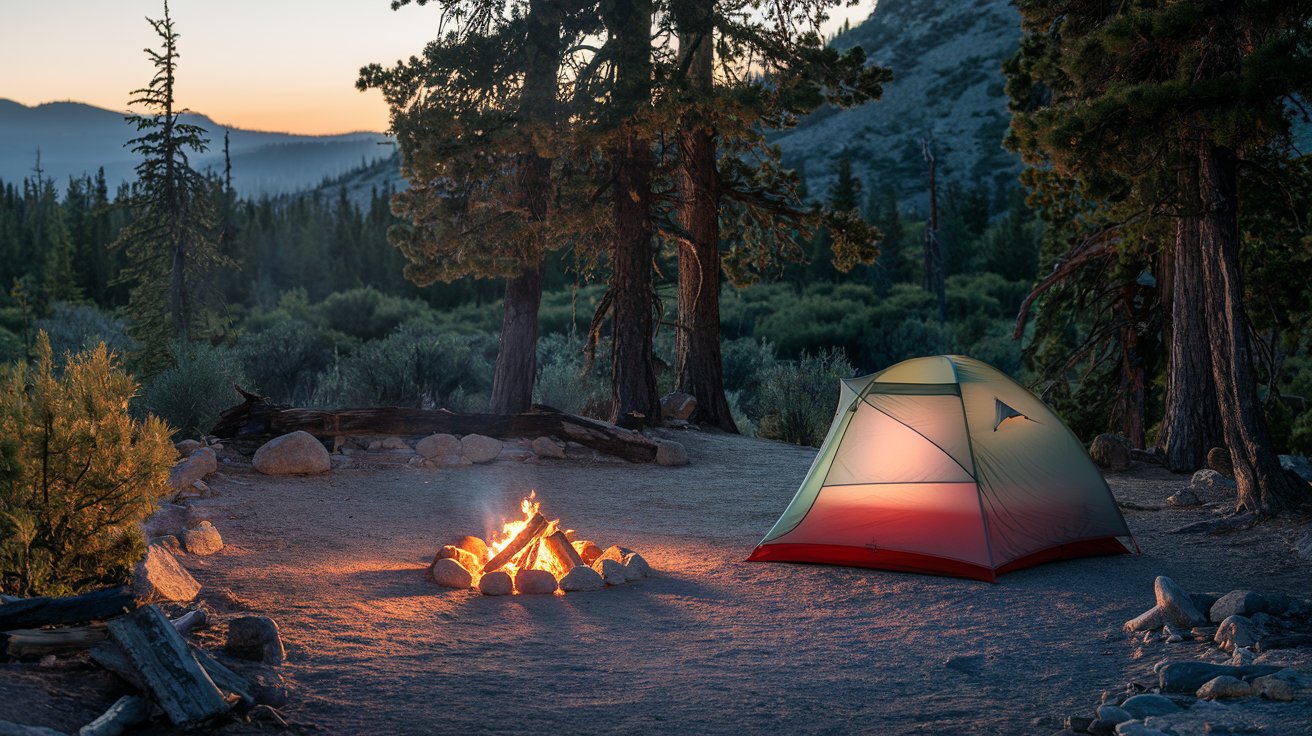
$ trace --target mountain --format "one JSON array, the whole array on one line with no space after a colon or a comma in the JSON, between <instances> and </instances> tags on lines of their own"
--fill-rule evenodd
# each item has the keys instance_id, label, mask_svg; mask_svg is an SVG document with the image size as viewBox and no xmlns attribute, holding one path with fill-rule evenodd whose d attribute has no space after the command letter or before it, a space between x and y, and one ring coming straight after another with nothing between
<instances>
[{"instance_id":1,"label":"mountain","mask_svg":"<svg viewBox=\"0 0 1312 736\"><path fill-rule=\"evenodd\" d=\"M54 102L31 107L0 98L0 181L15 182L32 175L38 149L45 176L61 182L69 177L93 172L103 166L111 186L135 179L134 168L139 159L125 144L137 134L122 113L75 102ZM314 136L266 132L229 128L234 187L244 196L300 191L393 154L390 139L379 133L363 132L324 136ZM206 128L210 139L210 150L192 159L197 168L221 171L223 165L222 148L225 127L200 114L187 114L182 120Z\"/></svg>"},{"instance_id":2,"label":"mountain","mask_svg":"<svg viewBox=\"0 0 1312 736\"><path fill-rule=\"evenodd\" d=\"M840 50L860 45L874 63L890 67L894 77L881 99L848 110L825 108L802 119L796 127L774 133L770 139L782 149L785 164L803 169L812 196L822 198L834 180L837 159L846 150L867 192L892 185L903 203L924 212L927 204L927 168L922 156L921 138L928 138L937 162L941 198L949 185L996 187L1014 185L1020 166L1019 158L1000 147L1009 122L1001 64L1017 50L1020 34L1019 14L1008 0L880 0L868 19L831 41Z\"/></svg>"}]
</instances>

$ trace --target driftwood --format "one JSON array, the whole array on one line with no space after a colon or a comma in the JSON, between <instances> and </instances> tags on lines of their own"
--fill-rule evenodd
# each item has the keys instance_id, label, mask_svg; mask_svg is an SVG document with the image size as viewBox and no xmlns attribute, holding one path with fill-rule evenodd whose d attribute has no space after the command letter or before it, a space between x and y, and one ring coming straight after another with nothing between
<instances>
[{"instance_id":1,"label":"driftwood","mask_svg":"<svg viewBox=\"0 0 1312 736\"><path fill-rule=\"evenodd\" d=\"M44 597L30 598L0 605L0 631L79 623L108 619L138 607L138 602L130 589L125 586L95 591L77 596L58 598Z\"/></svg>"},{"instance_id":2,"label":"driftwood","mask_svg":"<svg viewBox=\"0 0 1312 736\"><path fill-rule=\"evenodd\" d=\"M246 677L235 672L222 664L206 651L189 643L188 648L214 684L223 692L228 693L236 697L244 707L249 708L255 706L255 699L252 693L252 684Z\"/></svg>"},{"instance_id":3,"label":"driftwood","mask_svg":"<svg viewBox=\"0 0 1312 736\"><path fill-rule=\"evenodd\" d=\"M135 688L140 691L146 691L146 686L141 676L136 670L122 649L111 640L105 640L92 647L89 652L90 657L93 661L104 669L116 675Z\"/></svg>"},{"instance_id":4,"label":"driftwood","mask_svg":"<svg viewBox=\"0 0 1312 736\"><path fill-rule=\"evenodd\" d=\"M509 544L487 562L481 570L484 574L498 570L513 559L543 534L549 523L540 512L535 514L529 520L526 526L511 540Z\"/></svg>"},{"instance_id":5,"label":"driftwood","mask_svg":"<svg viewBox=\"0 0 1312 736\"><path fill-rule=\"evenodd\" d=\"M0 633L0 639L3 643L5 653L14 658L27 659L38 658L52 654L63 654L85 650L106 639L107 633L104 623L84 626L65 627L50 629L28 629L16 630Z\"/></svg>"},{"instance_id":6,"label":"driftwood","mask_svg":"<svg viewBox=\"0 0 1312 736\"><path fill-rule=\"evenodd\" d=\"M150 703L140 696L124 696L117 701L102 715L78 731L78 736L119 736L134 726L148 719L150 712Z\"/></svg>"},{"instance_id":7,"label":"driftwood","mask_svg":"<svg viewBox=\"0 0 1312 736\"><path fill-rule=\"evenodd\" d=\"M453 412L443 409L433 410L391 407L326 410L296 408L272 404L268 399L237 388L244 401L222 413L210 434L226 440L237 450L253 450L268 439L295 431L304 431L322 440L349 435L426 435L444 433L457 435L478 434L504 439L549 436L583 445L634 462L653 462L656 456L657 443L638 432L624 429L608 423L573 415L548 407L535 405L529 412L509 415Z\"/></svg>"},{"instance_id":8,"label":"driftwood","mask_svg":"<svg viewBox=\"0 0 1312 736\"><path fill-rule=\"evenodd\" d=\"M202 609L197 609L188 612L171 621L172 626L181 634L186 634L193 630L204 627L208 625L208 615L206 611Z\"/></svg>"},{"instance_id":9,"label":"driftwood","mask_svg":"<svg viewBox=\"0 0 1312 736\"><path fill-rule=\"evenodd\" d=\"M193 655L180 635L165 616L152 604L109 622L110 639L121 648L148 692L160 706L173 724L181 729L190 729L217 722L229 713L229 706L220 692Z\"/></svg>"},{"instance_id":10,"label":"driftwood","mask_svg":"<svg viewBox=\"0 0 1312 736\"><path fill-rule=\"evenodd\" d=\"M543 545L554 555L566 572L584 564L582 559L567 539L564 532L557 531L543 539Z\"/></svg>"}]
</instances>

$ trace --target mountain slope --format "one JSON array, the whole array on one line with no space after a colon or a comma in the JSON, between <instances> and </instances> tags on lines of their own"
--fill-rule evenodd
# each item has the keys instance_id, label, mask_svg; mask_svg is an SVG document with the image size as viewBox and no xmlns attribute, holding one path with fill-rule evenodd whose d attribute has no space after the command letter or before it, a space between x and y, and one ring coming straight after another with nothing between
<instances>
[{"instance_id":1,"label":"mountain slope","mask_svg":"<svg viewBox=\"0 0 1312 736\"><path fill-rule=\"evenodd\" d=\"M868 191L892 185L904 203L923 210L927 201L926 165L922 158L921 137L929 139L938 164L942 194L949 182L967 186L1010 186L1019 170L1019 158L1000 148L1009 121L1001 63L1016 51L1020 36L1019 15L1007 0L880 0L868 20L836 38L831 44L840 49L861 45L873 62L890 67L894 76L882 99L849 110L825 109L803 119L798 126L772 135L790 166L803 166L812 196L822 197L833 181L837 158L846 148Z\"/></svg>"},{"instance_id":2,"label":"mountain slope","mask_svg":"<svg viewBox=\"0 0 1312 736\"><path fill-rule=\"evenodd\" d=\"M91 173L103 165L111 187L133 179L138 158L126 145L137 133L121 113L75 102L56 102L30 107L0 98L0 180L12 183L32 174L38 149L45 176L61 182L69 176ZM392 154L388 138L382 134L365 132L328 136L307 136L230 128L230 140L234 185L244 196L299 191L316 185L325 180ZM210 150L192 160L199 169L222 169L223 126L200 114L183 115L183 121L205 127L210 139Z\"/></svg>"}]
</instances>

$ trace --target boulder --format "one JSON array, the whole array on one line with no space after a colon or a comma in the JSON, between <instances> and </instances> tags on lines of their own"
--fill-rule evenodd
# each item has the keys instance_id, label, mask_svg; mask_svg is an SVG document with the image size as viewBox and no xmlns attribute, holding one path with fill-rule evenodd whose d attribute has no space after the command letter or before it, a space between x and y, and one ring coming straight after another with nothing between
<instances>
[{"instance_id":1,"label":"boulder","mask_svg":"<svg viewBox=\"0 0 1312 736\"><path fill-rule=\"evenodd\" d=\"M1110 730L1114 729L1117 724L1127 721L1132 720L1133 716L1127 711L1117 705L1107 704L1103 704L1098 707L1096 711L1097 719Z\"/></svg>"},{"instance_id":2,"label":"boulder","mask_svg":"<svg viewBox=\"0 0 1312 736\"><path fill-rule=\"evenodd\" d=\"M1248 683L1232 676L1224 675L1214 678L1203 684L1196 693L1197 698L1208 700L1245 698L1252 695L1252 686Z\"/></svg>"},{"instance_id":3,"label":"boulder","mask_svg":"<svg viewBox=\"0 0 1312 736\"><path fill-rule=\"evenodd\" d=\"M175 443L175 448L181 457L187 457L197 449L203 446L202 443L194 439L185 439Z\"/></svg>"},{"instance_id":4,"label":"boulder","mask_svg":"<svg viewBox=\"0 0 1312 736\"><path fill-rule=\"evenodd\" d=\"M1185 693L1193 694L1206 682L1216 677L1225 675L1247 680L1277 672L1280 668L1269 665L1249 665L1240 667L1197 661L1176 661L1163 664L1158 671L1159 688L1162 692Z\"/></svg>"},{"instance_id":5,"label":"boulder","mask_svg":"<svg viewBox=\"0 0 1312 736\"><path fill-rule=\"evenodd\" d=\"M488 548L484 540L475 536L466 535L453 542L452 546L458 547L470 553L479 560L480 564L489 559L489 553Z\"/></svg>"},{"instance_id":6,"label":"boulder","mask_svg":"<svg viewBox=\"0 0 1312 736\"><path fill-rule=\"evenodd\" d=\"M148 545L152 546L157 545L162 547L171 553L176 555L184 552L180 541L176 535L161 535L150 539Z\"/></svg>"},{"instance_id":7,"label":"boulder","mask_svg":"<svg viewBox=\"0 0 1312 736\"><path fill-rule=\"evenodd\" d=\"M1243 666L1251 664L1255 661L1256 655L1251 648L1243 647L1239 647L1234 649L1229 660L1225 663L1234 666Z\"/></svg>"},{"instance_id":8,"label":"boulder","mask_svg":"<svg viewBox=\"0 0 1312 736\"><path fill-rule=\"evenodd\" d=\"M1270 700L1282 701L1312 700L1312 675L1305 674L1292 669L1282 669L1274 673L1252 679L1253 694Z\"/></svg>"},{"instance_id":9,"label":"boulder","mask_svg":"<svg viewBox=\"0 0 1312 736\"><path fill-rule=\"evenodd\" d=\"M545 570L529 569L518 570L514 580L515 588L520 594L529 595L555 593L558 587L557 580L553 574Z\"/></svg>"},{"instance_id":10,"label":"boulder","mask_svg":"<svg viewBox=\"0 0 1312 736\"><path fill-rule=\"evenodd\" d=\"M1257 643L1259 638L1257 629L1249 618L1237 615L1231 615L1221 622L1213 639L1222 650L1229 651L1242 647L1249 647Z\"/></svg>"},{"instance_id":11,"label":"boulder","mask_svg":"<svg viewBox=\"0 0 1312 736\"><path fill-rule=\"evenodd\" d=\"M1299 455L1280 455L1279 459L1281 466L1285 471L1293 473L1306 482L1312 483L1312 462L1306 457Z\"/></svg>"},{"instance_id":12,"label":"boulder","mask_svg":"<svg viewBox=\"0 0 1312 736\"><path fill-rule=\"evenodd\" d=\"M473 587L473 578L471 572L454 559L450 558L437 558L429 568L429 577L435 583L444 587L466 589Z\"/></svg>"},{"instance_id":13,"label":"boulder","mask_svg":"<svg viewBox=\"0 0 1312 736\"><path fill-rule=\"evenodd\" d=\"M279 627L273 619L263 616L245 616L230 620L224 650L233 656L274 665L282 664L285 658L285 650L280 635Z\"/></svg>"},{"instance_id":14,"label":"boulder","mask_svg":"<svg viewBox=\"0 0 1312 736\"><path fill-rule=\"evenodd\" d=\"M605 583L601 575L597 571L585 566L575 566L560 581L560 587L563 591L570 592L594 591L603 588Z\"/></svg>"},{"instance_id":15,"label":"boulder","mask_svg":"<svg viewBox=\"0 0 1312 736\"><path fill-rule=\"evenodd\" d=\"M1188 488L1204 500L1214 500L1230 498L1237 493L1237 484L1214 470L1210 469L1202 469L1195 472L1191 478Z\"/></svg>"},{"instance_id":16,"label":"boulder","mask_svg":"<svg viewBox=\"0 0 1312 736\"><path fill-rule=\"evenodd\" d=\"M133 589L139 599L146 603L155 602L190 602L200 592L201 586L167 549L159 545L148 545L144 558L135 566L133 574Z\"/></svg>"},{"instance_id":17,"label":"boulder","mask_svg":"<svg viewBox=\"0 0 1312 736\"><path fill-rule=\"evenodd\" d=\"M176 492L190 488L195 482L216 471L218 467L217 457L214 451L207 447L198 447L184 458L174 465L170 472L168 481L170 489Z\"/></svg>"},{"instance_id":18,"label":"boulder","mask_svg":"<svg viewBox=\"0 0 1312 736\"><path fill-rule=\"evenodd\" d=\"M391 436L369 442L367 449L371 451L406 450L412 449L401 437Z\"/></svg>"},{"instance_id":19,"label":"boulder","mask_svg":"<svg viewBox=\"0 0 1312 736\"><path fill-rule=\"evenodd\" d=\"M1167 497L1166 501L1168 505L1178 507L1189 507L1201 505L1203 501L1193 490L1187 489L1183 489Z\"/></svg>"},{"instance_id":20,"label":"boulder","mask_svg":"<svg viewBox=\"0 0 1312 736\"><path fill-rule=\"evenodd\" d=\"M680 466L687 465L689 461L687 450L681 443L665 440L661 440L657 442L656 463L663 466Z\"/></svg>"},{"instance_id":21,"label":"boulder","mask_svg":"<svg viewBox=\"0 0 1312 736\"><path fill-rule=\"evenodd\" d=\"M511 595L514 591L513 580L509 574L501 569L484 575L480 578L478 588L484 595L495 596Z\"/></svg>"},{"instance_id":22,"label":"boulder","mask_svg":"<svg viewBox=\"0 0 1312 736\"><path fill-rule=\"evenodd\" d=\"M1234 478L1234 472L1232 460L1229 449L1222 447L1213 447L1208 451L1206 456L1205 467L1214 471L1227 478Z\"/></svg>"},{"instance_id":23,"label":"boulder","mask_svg":"<svg viewBox=\"0 0 1312 736\"><path fill-rule=\"evenodd\" d=\"M461 449L463 456L473 463L479 464L493 461L499 456L504 446L500 440L477 434L470 434L461 438Z\"/></svg>"},{"instance_id":24,"label":"boulder","mask_svg":"<svg viewBox=\"0 0 1312 736\"><path fill-rule=\"evenodd\" d=\"M451 456L459 456L461 452L461 446L460 439L451 434L439 433L422 438L415 444L415 452L425 458L433 458Z\"/></svg>"},{"instance_id":25,"label":"boulder","mask_svg":"<svg viewBox=\"0 0 1312 736\"><path fill-rule=\"evenodd\" d=\"M1232 616L1250 616L1256 613L1268 611L1268 602L1265 597L1252 591L1244 590L1235 590L1220 597L1210 608L1209 617L1212 622L1219 623Z\"/></svg>"},{"instance_id":26,"label":"boulder","mask_svg":"<svg viewBox=\"0 0 1312 736\"><path fill-rule=\"evenodd\" d=\"M626 579L629 581L634 581L650 576L650 567L643 557L639 554L635 552L624 556L622 563L625 569Z\"/></svg>"},{"instance_id":27,"label":"boulder","mask_svg":"<svg viewBox=\"0 0 1312 736\"><path fill-rule=\"evenodd\" d=\"M1194 603L1187 593L1167 576L1158 576L1154 583L1154 590L1158 607L1163 610L1163 622L1173 624L1182 628L1190 628L1207 622L1206 616Z\"/></svg>"},{"instance_id":28,"label":"boulder","mask_svg":"<svg viewBox=\"0 0 1312 736\"><path fill-rule=\"evenodd\" d=\"M1098 466L1107 470L1120 471L1130 468L1130 444L1124 437L1115 434L1105 433L1095 437L1090 447L1089 455Z\"/></svg>"},{"instance_id":29,"label":"boulder","mask_svg":"<svg viewBox=\"0 0 1312 736\"><path fill-rule=\"evenodd\" d=\"M1136 720L1130 720L1117 725L1114 732L1118 736L1172 736L1165 732L1155 728L1145 725L1142 721Z\"/></svg>"},{"instance_id":30,"label":"boulder","mask_svg":"<svg viewBox=\"0 0 1312 736\"><path fill-rule=\"evenodd\" d=\"M1147 611L1128 621L1123 625L1123 629L1127 632L1151 631L1161 628L1164 624L1165 618L1165 614L1163 610L1160 606L1155 606Z\"/></svg>"},{"instance_id":31,"label":"boulder","mask_svg":"<svg viewBox=\"0 0 1312 736\"><path fill-rule=\"evenodd\" d=\"M434 558L434 562L441 559L448 558L456 560L461 566L470 571L481 569L484 561L465 549L451 545L447 545L442 547Z\"/></svg>"},{"instance_id":32,"label":"boulder","mask_svg":"<svg viewBox=\"0 0 1312 736\"><path fill-rule=\"evenodd\" d=\"M197 480L192 484L192 488L196 491L199 497L204 498L211 495L211 490L208 484L202 480Z\"/></svg>"},{"instance_id":33,"label":"boulder","mask_svg":"<svg viewBox=\"0 0 1312 736\"><path fill-rule=\"evenodd\" d=\"M188 553L203 556L214 554L223 548L224 544L218 531L209 520L200 522L195 528L183 531L181 535L181 543Z\"/></svg>"},{"instance_id":34,"label":"boulder","mask_svg":"<svg viewBox=\"0 0 1312 736\"><path fill-rule=\"evenodd\" d=\"M674 391L661 398L661 417L665 420L678 420L685 421L689 419L697 407L697 399L689 393Z\"/></svg>"},{"instance_id":35,"label":"boulder","mask_svg":"<svg viewBox=\"0 0 1312 736\"><path fill-rule=\"evenodd\" d=\"M591 566L602 554L602 550L592 541L585 540L572 542L572 546L582 559L585 564Z\"/></svg>"},{"instance_id":36,"label":"boulder","mask_svg":"<svg viewBox=\"0 0 1312 736\"><path fill-rule=\"evenodd\" d=\"M625 569L621 562L610 558L603 558L598 560L592 565L592 569L600 574L602 578L607 585L620 585L625 583L628 579Z\"/></svg>"},{"instance_id":37,"label":"boulder","mask_svg":"<svg viewBox=\"0 0 1312 736\"><path fill-rule=\"evenodd\" d=\"M537 457L542 458L562 459L566 457L565 448L562 444L549 437L543 436L535 439L532 443L532 450Z\"/></svg>"},{"instance_id":38,"label":"boulder","mask_svg":"<svg viewBox=\"0 0 1312 736\"><path fill-rule=\"evenodd\" d=\"M612 545L604 550L596 559L610 559L622 564L625 556L633 552L632 550L616 545Z\"/></svg>"},{"instance_id":39,"label":"boulder","mask_svg":"<svg viewBox=\"0 0 1312 736\"><path fill-rule=\"evenodd\" d=\"M268 475L295 475L324 473L331 469L331 458L325 446L311 434L303 431L298 431L275 438L264 444L256 451L252 460L252 467L259 472Z\"/></svg>"},{"instance_id":40,"label":"boulder","mask_svg":"<svg viewBox=\"0 0 1312 736\"><path fill-rule=\"evenodd\" d=\"M1127 698L1120 707L1134 718L1141 720L1151 716L1159 716L1181 711L1181 707L1168 697L1159 694L1149 693L1144 693Z\"/></svg>"}]
</instances>

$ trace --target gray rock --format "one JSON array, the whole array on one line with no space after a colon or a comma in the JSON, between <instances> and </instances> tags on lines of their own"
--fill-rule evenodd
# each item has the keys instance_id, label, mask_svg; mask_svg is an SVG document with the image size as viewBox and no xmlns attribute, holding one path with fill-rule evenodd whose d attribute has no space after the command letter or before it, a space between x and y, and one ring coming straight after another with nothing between
<instances>
[{"instance_id":1,"label":"gray rock","mask_svg":"<svg viewBox=\"0 0 1312 736\"><path fill-rule=\"evenodd\" d=\"M1206 616L1197 607L1187 593L1171 579L1166 576L1158 576L1154 583L1154 590L1158 607L1162 609L1164 622L1187 628L1207 622Z\"/></svg>"},{"instance_id":2,"label":"gray rock","mask_svg":"<svg viewBox=\"0 0 1312 736\"><path fill-rule=\"evenodd\" d=\"M626 579L631 582L650 576L650 567L643 557L635 552L624 556L622 563L624 566Z\"/></svg>"},{"instance_id":3,"label":"gray rock","mask_svg":"<svg viewBox=\"0 0 1312 736\"><path fill-rule=\"evenodd\" d=\"M1312 462L1306 457L1299 455L1280 455L1279 459L1282 469L1295 474L1306 482L1312 483Z\"/></svg>"},{"instance_id":4,"label":"gray rock","mask_svg":"<svg viewBox=\"0 0 1312 736\"><path fill-rule=\"evenodd\" d=\"M210 486L203 480L197 480L192 484L192 488L197 492L198 496L202 498L209 497L211 494Z\"/></svg>"},{"instance_id":5,"label":"gray rock","mask_svg":"<svg viewBox=\"0 0 1312 736\"><path fill-rule=\"evenodd\" d=\"M370 442L367 449L371 451L404 450L412 449L401 437L391 436Z\"/></svg>"},{"instance_id":6,"label":"gray rock","mask_svg":"<svg viewBox=\"0 0 1312 736\"><path fill-rule=\"evenodd\" d=\"M1137 720L1132 720L1118 724L1115 730L1116 736L1171 736L1165 732L1148 726L1142 722Z\"/></svg>"},{"instance_id":7,"label":"gray rock","mask_svg":"<svg viewBox=\"0 0 1312 736\"><path fill-rule=\"evenodd\" d=\"M1166 501L1168 505L1178 507L1191 507L1200 505L1204 502L1193 490L1185 488L1167 497Z\"/></svg>"},{"instance_id":8,"label":"gray rock","mask_svg":"<svg viewBox=\"0 0 1312 736\"><path fill-rule=\"evenodd\" d=\"M558 588L557 580L551 573L544 570L530 569L517 571L514 580L516 590L522 595L538 595L555 593Z\"/></svg>"},{"instance_id":9,"label":"gray rock","mask_svg":"<svg viewBox=\"0 0 1312 736\"><path fill-rule=\"evenodd\" d=\"M454 559L450 558L437 558L429 568L429 576L432 581L440 586L461 589L467 589L473 587L473 578L471 572Z\"/></svg>"},{"instance_id":10,"label":"gray rock","mask_svg":"<svg viewBox=\"0 0 1312 736\"><path fill-rule=\"evenodd\" d=\"M450 456L459 456L461 452L461 444L459 438L451 434L439 433L422 438L415 444L415 451L424 458L430 458Z\"/></svg>"},{"instance_id":11,"label":"gray rock","mask_svg":"<svg viewBox=\"0 0 1312 736\"><path fill-rule=\"evenodd\" d=\"M1123 625L1123 629L1127 632L1151 631L1163 627L1165 620L1165 612L1159 605L1154 607L1134 618L1128 621Z\"/></svg>"},{"instance_id":12,"label":"gray rock","mask_svg":"<svg viewBox=\"0 0 1312 736\"><path fill-rule=\"evenodd\" d=\"M608 558L597 559L592 566L593 570L599 573L607 585L620 585L625 583L628 579L624 566L618 561Z\"/></svg>"},{"instance_id":13,"label":"gray rock","mask_svg":"<svg viewBox=\"0 0 1312 736\"><path fill-rule=\"evenodd\" d=\"M1120 723L1127 721L1132 720L1133 716L1126 710L1116 705L1104 704L1096 708L1097 720L1113 728Z\"/></svg>"},{"instance_id":14,"label":"gray rock","mask_svg":"<svg viewBox=\"0 0 1312 736\"><path fill-rule=\"evenodd\" d=\"M175 492L190 488L197 481L201 480L208 475L217 471L218 466L217 457L214 451L207 447L198 447L184 458L174 465L169 474L169 488Z\"/></svg>"},{"instance_id":15,"label":"gray rock","mask_svg":"<svg viewBox=\"0 0 1312 736\"><path fill-rule=\"evenodd\" d=\"M1228 665L1240 667L1251 664L1255 661L1256 656L1250 647L1239 647L1234 649L1230 658L1227 662Z\"/></svg>"},{"instance_id":16,"label":"gray rock","mask_svg":"<svg viewBox=\"0 0 1312 736\"><path fill-rule=\"evenodd\" d=\"M297 431L268 441L256 451L252 460L252 467L259 472L268 475L293 475L328 473L332 465L330 456L324 445L312 435L303 431Z\"/></svg>"},{"instance_id":17,"label":"gray rock","mask_svg":"<svg viewBox=\"0 0 1312 736\"><path fill-rule=\"evenodd\" d=\"M1202 469L1195 472L1191 478L1188 488L1204 500L1212 500L1231 498L1237 493L1237 484L1214 470L1210 469Z\"/></svg>"},{"instance_id":18,"label":"gray rock","mask_svg":"<svg viewBox=\"0 0 1312 736\"><path fill-rule=\"evenodd\" d=\"M1247 680L1277 672L1280 668L1269 665L1249 665L1240 667L1196 661L1176 661L1164 663L1158 671L1159 688L1162 692L1194 694L1206 682L1216 677L1225 675Z\"/></svg>"},{"instance_id":19,"label":"gray rock","mask_svg":"<svg viewBox=\"0 0 1312 736\"><path fill-rule=\"evenodd\" d=\"M199 592L202 587L189 572L181 566L170 552L161 545L148 545L144 558L135 566L133 574L133 588L138 598L144 602L191 602Z\"/></svg>"},{"instance_id":20,"label":"gray rock","mask_svg":"<svg viewBox=\"0 0 1312 736\"><path fill-rule=\"evenodd\" d=\"M479 464L493 461L499 456L504 446L503 442L493 438L477 434L470 434L461 438L461 449L463 456L473 463Z\"/></svg>"},{"instance_id":21,"label":"gray rock","mask_svg":"<svg viewBox=\"0 0 1312 736\"><path fill-rule=\"evenodd\" d=\"M183 531L181 535L181 543L188 553L200 556L205 556L213 554L221 550L224 544L218 531L209 520L200 522L195 528Z\"/></svg>"},{"instance_id":22,"label":"gray rock","mask_svg":"<svg viewBox=\"0 0 1312 736\"><path fill-rule=\"evenodd\" d=\"M1168 624L1163 629L1163 635L1167 643L1179 643L1184 641L1185 637L1185 632Z\"/></svg>"},{"instance_id":23,"label":"gray rock","mask_svg":"<svg viewBox=\"0 0 1312 736\"><path fill-rule=\"evenodd\" d=\"M560 581L560 588L567 592L599 590L604 587L604 581L601 575L590 567L576 566L569 571Z\"/></svg>"},{"instance_id":24,"label":"gray rock","mask_svg":"<svg viewBox=\"0 0 1312 736\"><path fill-rule=\"evenodd\" d=\"M542 458L562 459L566 457L564 446L552 438L543 436L535 439L532 444L532 450L537 457Z\"/></svg>"},{"instance_id":25,"label":"gray rock","mask_svg":"<svg viewBox=\"0 0 1312 736\"><path fill-rule=\"evenodd\" d=\"M513 581L508 572L498 570L481 576L478 588L484 595L495 596L511 595L514 591Z\"/></svg>"},{"instance_id":26,"label":"gray rock","mask_svg":"<svg viewBox=\"0 0 1312 736\"><path fill-rule=\"evenodd\" d=\"M1249 647L1259 642L1259 633L1251 620L1243 616L1231 615L1222 621L1213 639L1222 650L1229 651L1242 647Z\"/></svg>"},{"instance_id":27,"label":"gray rock","mask_svg":"<svg viewBox=\"0 0 1312 736\"><path fill-rule=\"evenodd\" d=\"M1130 444L1125 438L1115 434L1105 433L1096 436L1091 444L1089 454L1098 466L1107 470L1120 471L1130 468Z\"/></svg>"},{"instance_id":28,"label":"gray rock","mask_svg":"<svg viewBox=\"0 0 1312 736\"><path fill-rule=\"evenodd\" d=\"M1235 590L1220 597L1210 608L1209 617L1212 622L1219 623L1233 615L1250 616L1256 613L1267 611L1269 606L1267 599L1263 596L1252 591L1244 590Z\"/></svg>"},{"instance_id":29,"label":"gray rock","mask_svg":"<svg viewBox=\"0 0 1312 736\"><path fill-rule=\"evenodd\" d=\"M285 650L280 635L279 627L273 619L263 616L246 616L233 619L229 622L225 646L225 651L233 656L274 665L282 664L285 659Z\"/></svg>"},{"instance_id":30,"label":"gray rock","mask_svg":"<svg viewBox=\"0 0 1312 736\"><path fill-rule=\"evenodd\" d=\"M1235 699L1248 697L1252 695L1252 686L1241 679L1226 675L1221 675L1210 680L1203 684L1196 693L1197 698L1208 700L1223 699Z\"/></svg>"},{"instance_id":31,"label":"gray rock","mask_svg":"<svg viewBox=\"0 0 1312 736\"><path fill-rule=\"evenodd\" d=\"M197 449L203 446L202 443L194 439L185 439L175 443L175 448L181 457L187 457Z\"/></svg>"},{"instance_id":32,"label":"gray rock","mask_svg":"<svg viewBox=\"0 0 1312 736\"><path fill-rule=\"evenodd\" d=\"M661 398L661 416L663 420L688 420L697 407L697 399L689 393L674 391Z\"/></svg>"},{"instance_id":33,"label":"gray rock","mask_svg":"<svg viewBox=\"0 0 1312 736\"><path fill-rule=\"evenodd\" d=\"M663 466L682 466L689 464L689 457L686 449L681 443L665 440L657 441L656 463Z\"/></svg>"},{"instance_id":34,"label":"gray rock","mask_svg":"<svg viewBox=\"0 0 1312 736\"><path fill-rule=\"evenodd\" d=\"M1292 669L1282 669L1274 673L1252 679L1253 694L1271 700L1281 701L1312 700L1312 676Z\"/></svg>"},{"instance_id":35,"label":"gray rock","mask_svg":"<svg viewBox=\"0 0 1312 736\"><path fill-rule=\"evenodd\" d=\"M1127 698L1120 707L1134 718L1141 720L1150 716L1158 716L1177 712L1182 709L1171 699L1162 695L1151 693L1144 693Z\"/></svg>"}]
</instances>

